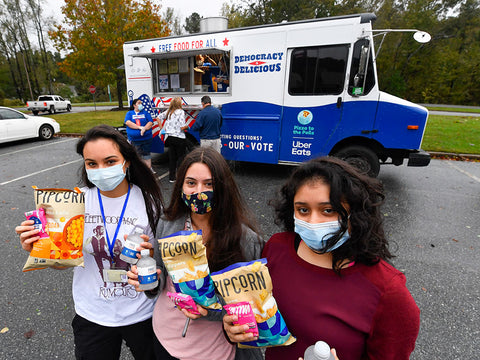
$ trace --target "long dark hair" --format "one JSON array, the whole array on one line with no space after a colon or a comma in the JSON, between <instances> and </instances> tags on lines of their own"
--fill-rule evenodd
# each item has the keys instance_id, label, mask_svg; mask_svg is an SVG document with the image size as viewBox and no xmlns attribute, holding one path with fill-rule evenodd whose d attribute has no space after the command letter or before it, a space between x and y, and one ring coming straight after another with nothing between
<instances>
[{"instance_id":1,"label":"long dark hair","mask_svg":"<svg viewBox=\"0 0 480 360\"><path fill-rule=\"evenodd\" d=\"M177 171L177 180L174 186L169 207L164 212L166 219L172 221L189 214L191 210L187 207L181 197L184 180L188 169L195 163L203 163L208 167L212 175L213 185L213 205L209 222L211 233L207 246L208 262L211 271L217 271L237 262L246 260L241 248L241 240L244 235L243 224L258 234L257 227L252 215L242 197L228 165L224 158L216 151L210 148L199 147L187 154Z\"/></svg>"},{"instance_id":2,"label":"long dark hair","mask_svg":"<svg viewBox=\"0 0 480 360\"><path fill-rule=\"evenodd\" d=\"M141 189L144 199L150 226L155 236L157 226L163 206L163 200L160 188L152 172L140 158L136 150L119 131L108 125L98 125L88 130L85 135L78 141L76 149L77 153L83 157L83 151L86 143L98 139L103 138L112 140L117 145L119 150L122 155L130 164L127 170L127 179L130 184L135 184ZM80 170L82 181L87 187L91 188L96 186L89 181L84 164Z\"/></svg>"},{"instance_id":3,"label":"long dark hair","mask_svg":"<svg viewBox=\"0 0 480 360\"><path fill-rule=\"evenodd\" d=\"M276 217L275 223L288 231L294 231L294 197L298 189L307 183L318 181L330 186L330 202L333 208L339 215L341 229L328 241L327 246L331 247L338 241L343 233L349 229L350 237L346 244L332 251L333 261L333 269L339 274L341 264L346 258L368 265L373 265L382 259L387 260L393 257L388 248L388 242L385 237L380 207L384 200L383 186L378 180L359 173L354 167L339 159L332 157L323 157L308 161L294 170L290 177L280 190L280 197L274 202ZM344 206L345 202L349 207L349 211Z\"/></svg>"}]
</instances>

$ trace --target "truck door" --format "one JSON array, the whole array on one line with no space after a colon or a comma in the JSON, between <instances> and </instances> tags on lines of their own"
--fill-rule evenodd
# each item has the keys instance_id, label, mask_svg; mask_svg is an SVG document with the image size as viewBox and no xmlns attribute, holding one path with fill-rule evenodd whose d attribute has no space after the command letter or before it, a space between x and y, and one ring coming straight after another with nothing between
<instances>
[{"instance_id":1,"label":"truck door","mask_svg":"<svg viewBox=\"0 0 480 360\"><path fill-rule=\"evenodd\" d=\"M290 48L287 53L287 64L284 95L279 162L301 162L322 155L327 154L326 145L338 127L342 118L343 103L346 81L346 74L350 44L337 44L322 46Z\"/></svg>"}]
</instances>

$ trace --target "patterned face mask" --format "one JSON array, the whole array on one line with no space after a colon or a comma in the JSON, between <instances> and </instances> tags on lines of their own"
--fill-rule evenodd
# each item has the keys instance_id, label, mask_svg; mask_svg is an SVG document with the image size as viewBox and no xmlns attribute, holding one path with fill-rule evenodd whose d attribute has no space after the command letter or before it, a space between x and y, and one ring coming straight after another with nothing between
<instances>
[{"instance_id":1,"label":"patterned face mask","mask_svg":"<svg viewBox=\"0 0 480 360\"><path fill-rule=\"evenodd\" d=\"M189 207L191 211L200 214L204 214L209 212L212 210L213 200L213 191L206 191L198 193L186 195L182 190L182 198L187 206Z\"/></svg>"}]
</instances>

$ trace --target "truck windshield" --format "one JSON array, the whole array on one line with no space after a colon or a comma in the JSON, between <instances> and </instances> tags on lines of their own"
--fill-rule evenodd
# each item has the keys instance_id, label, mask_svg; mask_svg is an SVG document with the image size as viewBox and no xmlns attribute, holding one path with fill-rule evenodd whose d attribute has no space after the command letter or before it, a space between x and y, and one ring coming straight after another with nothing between
<instances>
[{"instance_id":1,"label":"truck windshield","mask_svg":"<svg viewBox=\"0 0 480 360\"><path fill-rule=\"evenodd\" d=\"M292 95L325 95L329 94L338 95L344 90L346 67L348 58L349 44L341 44L339 45L297 48L292 51L289 79L289 93Z\"/></svg>"},{"instance_id":2,"label":"truck windshield","mask_svg":"<svg viewBox=\"0 0 480 360\"><path fill-rule=\"evenodd\" d=\"M38 99L38 101L51 101L53 100L51 96L40 96Z\"/></svg>"}]
</instances>

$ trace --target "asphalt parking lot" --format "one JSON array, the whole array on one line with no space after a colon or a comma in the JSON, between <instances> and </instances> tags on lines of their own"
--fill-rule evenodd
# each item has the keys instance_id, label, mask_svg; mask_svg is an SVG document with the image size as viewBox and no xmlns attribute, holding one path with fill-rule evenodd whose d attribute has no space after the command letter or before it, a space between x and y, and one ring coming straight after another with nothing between
<instances>
[{"instance_id":1,"label":"asphalt parking lot","mask_svg":"<svg viewBox=\"0 0 480 360\"><path fill-rule=\"evenodd\" d=\"M386 231L393 251L397 256L393 261L394 265L406 274L408 287L421 310L421 329L412 360L450 359L475 360L480 352L479 338L480 332L480 273L479 269L480 215L480 163L445 160L433 160L428 167L420 168L385 166L381 168L379 179L383 182L387 197L383 209ZM73 359L73 337L70 325L74 312L71 296L71 271L40 270L25 273L21 271L28 255L20 247L14 228L24 218L23 213L33 208L33 191L30 186L71 188L77 185L77 172L82 162L74 152L75 138L56 138L50 142L28 141L0 146L0 194L2 207L1 228L5 230L0 238L0 251L3 255L0 270L6 275L0 291L0 359ZM235 177L248 204L253 210L266 238L280 230L273 222L273 212L268 203L291 170L289 166L240 163L231 163ZM167 202L172 187L165 176L168 164L156 161L154 166ZM130 359L129 354L124 353L121 359Z\"/></svg>"}]
</instances>

